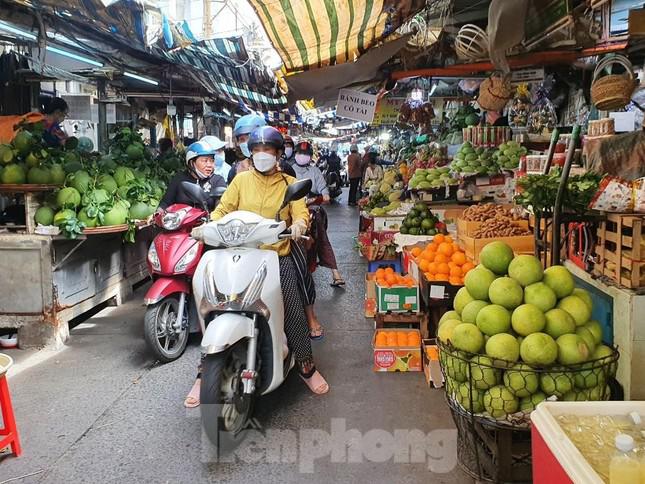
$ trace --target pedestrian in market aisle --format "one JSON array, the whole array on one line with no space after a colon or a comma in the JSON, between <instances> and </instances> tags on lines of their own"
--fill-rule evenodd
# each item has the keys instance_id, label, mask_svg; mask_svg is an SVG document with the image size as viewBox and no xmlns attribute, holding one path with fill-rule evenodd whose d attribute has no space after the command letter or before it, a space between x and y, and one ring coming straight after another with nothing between
<instances>
[{"instance_id":1,"label":"pedestrian in market aisle","mask_svg":"<svg viewBox=\"0 0 645 484\"><path fill-rule=\"evenodd\" d=\"M237 161L232 167L228 174L227 181L230 184L237 173L239 173L250 170L252 166L250 158L251 154L248 148L248 139L252 131L259 127L268 125L263 117L255 114L250 114L241 117L235 124L233 134L235 140Z\"/></svg>"},{"instance_id":2,"label":"pedestrian in market aisle","mask_svg":"<svg viewBox=\"0 0 645 484\"><path fill-rule=\"evenodd\" d=\"M351 145L350 150L350 154L347 159L348 165L348 175L350 182L350 188L348 202L349 206L356 206L358 191L363 172L363 166L362 159L358 152L358 147L355 145Z\"/></svg>"},{"instance_id":3,"label":"pedestrian in market aisle","mask_svg":"<svg viewBox=\"0 0 645 484\"><path fill-rule=\"evenodd\" d=\"M364 182L364 187L370 181L375 181L379 182L383 178L384 174L383 168L378 164L378 155L374 152L369 152L369 158L368 165L365 171Z\"/></svg>"}]
</instances>

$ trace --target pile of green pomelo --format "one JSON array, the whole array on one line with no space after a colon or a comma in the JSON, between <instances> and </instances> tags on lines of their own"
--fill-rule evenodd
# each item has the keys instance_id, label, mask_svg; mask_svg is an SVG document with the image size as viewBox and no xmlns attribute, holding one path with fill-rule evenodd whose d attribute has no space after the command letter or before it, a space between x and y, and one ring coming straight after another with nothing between
<instances>
[{"instance_id":1,"label":"pile of green pomelo","mask_svg":"<svg viewBox=\"0 0 645 484\"><path fill-rule=\"evenodd\" d=\"M446 380L446 390L454 400L469 412L486 414L499 419L518 412L529 413L546 398L571 401L601 400L609 398L608 378L615 373L617 356L614 350L603 343L603 332L600 323L591 319L593 305L592 298L586 290L576 287L572 274L564 266L553 266L543 270L540 260L530 255L515 255L506 243L495 241L485 246L480 255L480 265L467 274L464 288L460 289L454 299L454 310L447 312L439 322L438 335L441 345L441 361Z\"/></svg>"}]
</instances>

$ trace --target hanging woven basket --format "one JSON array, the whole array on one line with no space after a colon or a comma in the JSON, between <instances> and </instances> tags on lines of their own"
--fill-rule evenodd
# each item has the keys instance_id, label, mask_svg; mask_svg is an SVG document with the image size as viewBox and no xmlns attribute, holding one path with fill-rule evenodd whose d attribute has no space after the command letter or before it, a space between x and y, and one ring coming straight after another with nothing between
<instances>
[{"instance_id":1,"label":"hanging woven basket","mask_svg":"<svg viewBox=\"0 0 645 484\"><path fill-rule=\"evenodd\" d=\"M501 112L512 97L514 91L511 84L510 75L504 75L500 72L496 72L482 82L477 101L480 107L487 111Z\"/></svg>"},{"instance_id":2,"label":"hanging woven basket","mask_svg":"<svg viewBox=\"0 0 645 484\"><path fill-rule=\"evenodd\" d=\"M591 88L591 95L592 101L597 109L605 111L623 108L630 103L632 95L637 85L631 62L625 57L617 54L616 56L606 57L598 63L594 72L593 80ZM626 69L626 72L619 74L607 74L605 69L610 68L615 65L620 65Z\"/></svg>"},{"instance_id":3,"label":"hanging woven basket","mask_svg":"<svg viewBox=\"0 0 645 484\"><path fill-rule=\"evenodd\" d=\"M459 58L463 60L475 60L487 58L489 55L489 39L486 31L476 25L470 24L466 24L459 31L455 40L455 50Z\"/></svg>"}]
</instances>

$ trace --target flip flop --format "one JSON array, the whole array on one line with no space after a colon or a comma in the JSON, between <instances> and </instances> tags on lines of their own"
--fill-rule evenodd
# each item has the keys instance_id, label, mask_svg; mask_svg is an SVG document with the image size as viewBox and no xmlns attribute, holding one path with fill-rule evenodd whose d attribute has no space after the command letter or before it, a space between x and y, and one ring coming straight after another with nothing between
<instances>
[{"instance_id":1,"label":"flip flop","mask_svg":"<svg viewBox=\"0 0 645 484\"><path fill-rule=\"evenodd\" d=\"M319 372L316 370L310 378L306 378L301 375L300 376L309 388L314 394L321 395L328 393L330 389L329 385Z\"/></svg>"},{"instance_id":2,"label":"flip flop","mask_svg":"<svg viewBox=\"0 0 645 484\"><path fill-rule=\"evenodd\" d=\"M194 389L197 382L195 382L189 393L187 397L185 398L184 403L185 408L195 408L199 406L200 405L199 392L197 392L197 396L193 396L192 394ZM201 385L201 380L200 383Z\"/></svg>"},{"instance_id":3,"label":"flip flop","mask_svg":"<svg viewBox=\"0 0 645 484\"><path fill-rule=\"evenodd\" d=\"M329 284L333 287L342 287L346 285L346 283L344 279L340 278L341 279L334 279L332 283Z\"/></svg>"},{"instance_id":4,"label":"flip flop","mask_svg":"<svg viewBox=\"0 0 645 484\"><path fill-rule=\"evenodd\" d=\"M324 328L320 327L319 329L314 329L310 330L310 339L316 341L322 340L324 337Z\"/></svg>"}]
</instances>

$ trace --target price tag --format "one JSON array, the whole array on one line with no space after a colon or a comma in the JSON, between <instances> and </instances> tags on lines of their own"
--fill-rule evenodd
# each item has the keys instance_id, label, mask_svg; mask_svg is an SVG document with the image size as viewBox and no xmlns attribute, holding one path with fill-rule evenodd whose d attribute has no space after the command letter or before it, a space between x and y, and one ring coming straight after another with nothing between
<instances>
[{"instance_id":1,"label":"price tag","mask_svg":"<svg viewBox=\"0 0 645 484\"><path fill-rule=\"evenodd\" d=\"M390 302L398 304L400 300L400 299L399 295L395 294L388 294L384 295L384 301L390 303Z\"/></svg>"},{"instance_id":2,"label":"price tag","mask_svg":"<svg viewBox=\"0 0 645 484\"><path fill-rule=\"evenodd\" d=\"M417 297L415 296L409 296L405 298L405 304L408 305L416 305L417 303Z\"/></svg>"},{"instance_id":3,"label":"price tag","mask_svg":"<svg viewBox=\"0 0 645 484\"><path fill-rule=\"evenodd\" d=\"M446 287L442 286L431 285L430 290L430 298L435 299L444 299L445 295L445 288Z\"/></svg>"}]
</instances>

